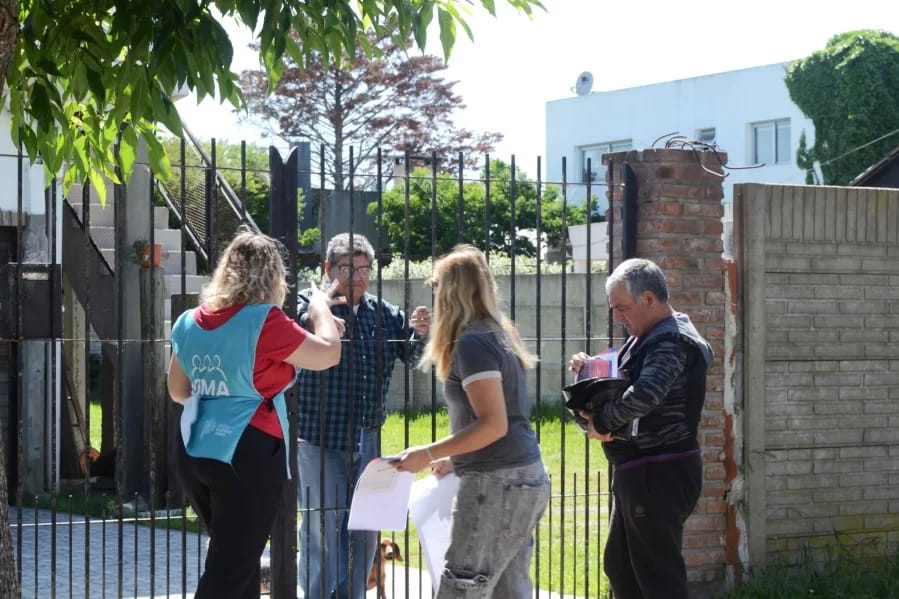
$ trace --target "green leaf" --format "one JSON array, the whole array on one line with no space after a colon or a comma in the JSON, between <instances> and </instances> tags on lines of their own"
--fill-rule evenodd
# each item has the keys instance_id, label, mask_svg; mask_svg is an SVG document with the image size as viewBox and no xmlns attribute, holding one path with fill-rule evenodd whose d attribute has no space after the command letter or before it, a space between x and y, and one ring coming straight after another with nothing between
<instances>
[{"instance_id":1,"label":"green leaf","mask_svg":"<svg viewBox=\"0 0 899 599\"><path fill-rule=\"evenodd\" d=\"M144 119L153 120L151 115L153 111L152 106L153 98L149 95L151 88L142 72L135 77L133 84L133 88L128 96L131 115L135 121Z\"/></svg>"},{"instance_id":2,"label":"green leaf","mask_svg":"<svg viewBox=\"0 0 899 599\"><path fill-rule=\"evenodd\" d=\"M157 177L163 180L167 180L171 178L171 165L165 149L153 133L145 131L141 133L141 137L147 145L149 162L153 173Z\"/></svg>"},{"instance_id":3,"label":"green leaf","mask_svg":"<svg viewBox=\"0 0 899 599\"><path fill-rule=\"evenodd\" d=\"M67 196L72 184L78 180L77 173L75 168L69 167L66 171L63 180L63 194Z\"/></svg>"},{"instance_id":4,"label":"green leaf","mask_svg":"<svg viewBox=\"0 0 899 599\"><path fill-rule=\"evenodd\" d=\"M121 142L118 148L118 156L123 178L128 181L133 171L134 165L136 161L136 150L138 142L137 136L132 126L124 126L121 132Z\"/></svg>"},{"instance_id":5,"label":"green leaf","mask_svg":"<svg viewBox=\"0 0 899 599\"><path fill-rule=\"evenodd\" d=\"M56 63L46 58L41 58L35 65L47 74L57 77L61 77L62 75L57 66Z\"/></svg>"},{"instance_id":6,"label":"green leaf","mask_svg":"<svg viewBox=\"0 0 899 599\"><path fill-rule=\"evenodd\" d=\"M106 86L104 83L102 74L99 70L85 64L85 73L88 85L92 94L98 103L103 104L106 102Z\"/></svg>"},{"instance_id":7,"label":"green leaf","mask_svg":"<svg viewBox=\"0 0 899 599\"><path fill-rule=\"evenodd\" d=\"M260 10L261 7L257 4L252 2L242 2L238 7L238 11L240 16L240 20L251 30L255 30Z\"/></svg>"},{"instance_id":8,"label":"green leaf","mask_svg":"<svg viewBox=\"0 0 899 599\"><path fill-rule=\"evenodd\" d=\"M81 61L77 61L74 65L69 87L70 87L72 96L76 98L82 98L87 94L89 89L88 84L85 64Z\"/></svg>"},{"instance_id":9,"label":"green leaf","mask_svg":"<svg viewBox=\"0 0 899 599\"><path fill-rule=\"evenodd\" d=\"M87 141L85 136L78 136L72 143L71 155L75 168L72 172L86 172L90 168L89 157L87 151Z\"/></svg>"},{"instance_id":10,"label":"green leaf","mask_svg":"<svg viewBox=\"0 0 899 599\"><path fill-rule=\"evenodd\" d=\"M41 81L35 81L30 98L30 107L29 111L38 121L40 129L45 131L49 130L49 124L52 118L50 104L46 89Z\"/></svg>"},{"instance_id":11,"label":"green leaf","mask_svg":"<svg viewBox=\"0 0 899 599\"><path fill-rule=\"evenodd\" d=\"M456 38L455 21L452 15L443 8L438 8L438 19L441 43L445 59L448 60L450 56Z\"/></svg>"},{"instance_id":12,"label":"green leaf","mask_svg":"<svg viewBox=\"0 0 899 599\"><path fill-rule=\"evenodd\" d=\"M102 206L106 206L106 184L102 175L97 169L92 168L88 170L87 175L91 185L95 190Z\"/></svg>"}]
</instances>

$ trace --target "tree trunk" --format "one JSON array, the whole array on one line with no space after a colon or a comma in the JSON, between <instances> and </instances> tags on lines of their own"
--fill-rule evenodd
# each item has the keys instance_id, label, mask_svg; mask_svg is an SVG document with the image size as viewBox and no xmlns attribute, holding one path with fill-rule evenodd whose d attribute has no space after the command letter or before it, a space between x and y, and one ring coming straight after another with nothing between
<instances>
[{"instance_id":1,"label":"tree trunk","mask_svg":"<svg viewBox=\"0 0 899 599\"><path fill-rule=\"evenodd\" d=\"M1 97L5 86L9 65L13 56L17 41L19 32L18 23L18 0L0 0L0 95Z\"/></svg>"},{"instance_id":2,"label":"tree trunk","mask_svg":"<svg viewBox=\"0 0 899 599\"><path fill-rule=\"evenodd\" d=\"M19 597L20 593L12 543L9 517L7 483L5 457L6 451L2 430L0 430L0 597ZM0 0L0 97L2 97L5 86L9 66L15 49L19 33L18 14L18 0Z\"/></svg>"},{"instance_id":3,"label":"tree trunk","mask_svg":"<svg viewBox=\"0 0 899 599\"><path fill-rule=\"evenodd\" d=\"M0 597L9 598L21 596L18 584L17 571L14 556L9 518L7 484L5 465L5 445L2 431L0 431Z\"/></svg>"}]
</instances>

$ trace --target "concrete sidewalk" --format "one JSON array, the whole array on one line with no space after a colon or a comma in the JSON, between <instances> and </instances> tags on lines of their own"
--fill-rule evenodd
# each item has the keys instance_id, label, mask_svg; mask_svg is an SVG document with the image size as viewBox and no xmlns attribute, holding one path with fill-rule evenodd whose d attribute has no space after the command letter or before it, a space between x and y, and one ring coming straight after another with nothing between
<instances>
[{"instance_id":1,"label":"concrete sidewalk","mask_svg":"<svg viewBox=\"0 0 899 599\"><path fill-rule=\"evenodd\" d=\"M129 517L120 524L118 520L92 520L87 523L83 517L56 512L55 518L50 510L22 509L20 527L18 510L10 505L10 519L16 560L22 564L21 590L23 599L57 597L80 599L106 598L143 599L166 597L192 599L205 558L207 535L150 528L148 519L135 521ZM426 597L430 597L430 580L426 572L412 570L409 577L409 592L407 596L405 569L399 567L388 571L385 586L388 598L420 596L419 577L423 576L426 587ZM367 599L377 599L377 589L367 592Z\"/></svg>"},{"instance_id":2,"label":"concrete sidewalk","mask_svg":"<svg viewBox=\"0 0 899 599\"><path fill-rule=\"evenodd\" d=\"M46 510L23 509L20 528L17 508L10 506L11 529L17 562L21 563L23 599L55 596L78 599L182 596L182 590L195 590L205 556L206 536L150 527L149 520L135 522L134 518L86 521L83 516L71 516L57 512L54 526L53 513Z\"/></svg>"},{"instance_id":3,"label":"concrete sidewalk","mask_svg":"<svg viewBox=\"0 0 899 599\"><path fill-rule=\"evenodd\" d=\"M83 517L57 512L55 516L48 510L23 509L21 515L14 506L10 506L11 529L17 563L22 563L22 599L55 597L77 599L115 598L120 599L179 598L192 599L205 557L207 536L195 533L183 533L149 526L149 519L93 520L86 522ZM431 580L427 571L397 563L388 566L385 587L387 599L431 599ZM537 599L573 599L569 596L562 597L555 593L540 591ZM378 599L377 589L367 592L366 599Z\"/></svg>"}]
</instances>

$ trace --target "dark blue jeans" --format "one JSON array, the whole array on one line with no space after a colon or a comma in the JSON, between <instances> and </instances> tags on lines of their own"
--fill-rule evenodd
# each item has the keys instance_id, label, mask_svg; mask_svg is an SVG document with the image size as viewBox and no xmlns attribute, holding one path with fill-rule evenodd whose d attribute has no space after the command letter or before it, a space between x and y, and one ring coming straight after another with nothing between
<instances>
[{"instance_id":1,"label":"dark blue jeans","mask_svg":"<svg viewBox=\"0 0 899 599\"><path fill-rule=\"evenodd\" d=\"M349 531L347 527L350 502L355 485L365 466L378 455L377 429L362 432L357 451L339 451L323 449L304 440L298 441L298 500L302 515L299 532L298 583L304 599L364 599L368 577L377 547L378 533L371 531ZM320 485L322 474L324 474L325 488Z\"/></svg>"}]
</instances>

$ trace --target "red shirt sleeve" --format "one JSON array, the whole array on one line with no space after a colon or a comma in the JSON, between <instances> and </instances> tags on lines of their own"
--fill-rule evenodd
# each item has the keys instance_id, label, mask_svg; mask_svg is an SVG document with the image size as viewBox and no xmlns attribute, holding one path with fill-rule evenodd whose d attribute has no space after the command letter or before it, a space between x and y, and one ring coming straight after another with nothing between
<instances>
[{"instance_id":1,"label":"red shirt sleeve","mask_svg":"<svg viewBox=\"0 0 899 599\"><path fill-rule=\"evenodd\" d=\"M267 317L257 341L253 382L258 392L267 399L273 397L292 381L295 375L295 366L283 361L294 352L306 338L307 334L294 320L290 318L279 308L273 306ZM275 411L268 409L268 402L263 402L251 421L251 425L279 438L283 437Z\"/></svg>"},{"instance_id":2,"label":"red shirt sleeve","mask_svg":"<svg viewBox=\"0 0 899 599\"><path fill-rule=\"evenodd\" d=\"M254 369L254 384L263 397L272 397L293 379L296 367L283 361L290 355L305 341L307 333L295 321L290 318L279 308L273 306L267 317L257 342Z\"/></svg>"}]
</instances>

